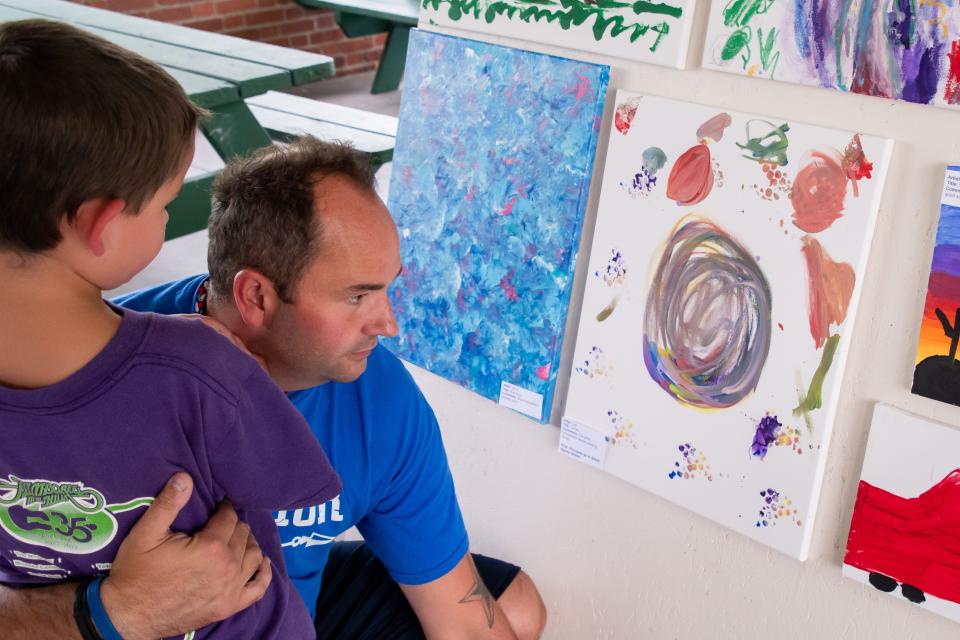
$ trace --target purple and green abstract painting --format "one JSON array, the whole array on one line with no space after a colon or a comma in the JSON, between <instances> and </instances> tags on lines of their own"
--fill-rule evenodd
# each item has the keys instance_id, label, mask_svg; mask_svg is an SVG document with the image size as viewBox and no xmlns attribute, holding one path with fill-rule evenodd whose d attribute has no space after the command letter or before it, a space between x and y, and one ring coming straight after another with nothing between
<instances>
[{"instance_id":1,"label":"purple and green abstract painting","mask_svg":"<svg viewBox=\"0 0 960 640\"><path fill-rule=\"evenodd\" d=\"M415 30L410 38L388 203L400 231L403 269L391 293L399 326L399 336L383 342L400 357L544 422L549 420L577 253L609 74L609 67Z\"/></svg>"},{"instance_id":2,"label":"purple and green abstract painting","mask_svg":"<svg viewBox=\"0 0 960 640\"><path fill-rule=\"evenodd\" d=\"M955 0L809 0L726 0L711 4L704 67L756 77L763 77L886 98L951 108L960 107L960 4Z\"/></svg>"}]
</instances>

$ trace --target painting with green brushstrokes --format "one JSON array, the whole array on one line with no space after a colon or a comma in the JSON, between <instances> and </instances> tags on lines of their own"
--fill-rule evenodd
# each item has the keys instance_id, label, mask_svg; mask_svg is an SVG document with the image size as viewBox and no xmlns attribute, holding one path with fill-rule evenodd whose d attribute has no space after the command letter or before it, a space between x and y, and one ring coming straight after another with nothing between
<instances>
[{"instance_id":1,"label":"painting with green brushstrokes","mask_svg":"<svg viewBox=\"0 0 960 640\"><path fill-rule=\"evenodd\" d=\"M848 0L718 0L710 4L703 62L705 68L742 75L833 89L845 92L960 110L960 4L954 0L899 0L854 2Z\"/></svg>"},{"instance_id":2,"label":"painting with green brushstrokes","mask_svg":"<svg viewBox=\"0 0 960 640\"><path fill-rule=\"evenodd\" d=\"M577 49L634 60L679 68L684 67L696 0L634 1L608 0L421 0L422 12L421 27L429 29L431 25L439 25Z\"/></svg>"}]
</instances>

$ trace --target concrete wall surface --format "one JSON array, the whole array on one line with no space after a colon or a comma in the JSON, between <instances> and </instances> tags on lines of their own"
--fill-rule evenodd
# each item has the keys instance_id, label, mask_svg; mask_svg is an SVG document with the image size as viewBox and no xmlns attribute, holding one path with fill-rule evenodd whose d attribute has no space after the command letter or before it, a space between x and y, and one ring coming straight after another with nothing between
<instances>
[{"instance_id":1,"label":"concrete wall surface","mask_svg":"<svg viewBox=\"0 0 960 640\"><path fill-rule=\"evenodd\" d=\"M617 87L801 122L890 137L896 140L855 326L841 394L809 561L800 563L622 481L557 454L559 428L540 425L431 374L410 367L438 414L474 551L509 558L524 567L538 583L551 616L545 637L562 640L655 638L748 639L958 638L960 626L841 576L841 565L873 404L879 401L960 427L960 409L911 395L909 389L939 210L939 199L946 164L960 162L960 112L700 70L708 4L702 2L697 13L688 70L674 70L561 48L444 29L447 33L611 65L610 97ZM598 196L596 187L591 194L561 372L569 372ZM600 185L613 105L609 96L593 185ZM557 395L564 395L568 376L563 377ZM554 409L554 425L563 411Z\"/></svg>"}]
</instances>

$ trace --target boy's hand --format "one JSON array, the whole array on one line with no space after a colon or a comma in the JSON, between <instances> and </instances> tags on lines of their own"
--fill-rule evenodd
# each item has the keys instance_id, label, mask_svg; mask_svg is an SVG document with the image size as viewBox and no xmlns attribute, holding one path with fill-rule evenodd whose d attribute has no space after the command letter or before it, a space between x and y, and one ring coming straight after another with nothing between
<instances>
[{"instance_id":1,"label":"boy's hand","mask_svg":"<svg viewBox=\"0 0 960 640\"><path fill-rule=\"evenodd\" d=\"M195 319L199 320L203 323L228 339L238 348L245 353L256 360L263 370L267 371L267 367L264 359L260 356L251 352L237 335L230 331L224 324L213 318L200 314L174 314L178 317L188 319Z\"/></svg>"},{"instance_id":2,"label":"boy's hand","mask_svg":"<svg viewBox=\"0 0 960 640\"><path fill-rule=\"evenodd\" d=\"M174 475L121 544L109 575L102 583L101 593L105 608L120 635L127 640L151 639L182 634L228 617L246 608L262 598L272 579L269 559L262 554L247 525L239 520L230 503L221 503L204 528L192 536L170 532L170 526L191 495L192 479L183 471Z\"/></svg>"}]
</instances>

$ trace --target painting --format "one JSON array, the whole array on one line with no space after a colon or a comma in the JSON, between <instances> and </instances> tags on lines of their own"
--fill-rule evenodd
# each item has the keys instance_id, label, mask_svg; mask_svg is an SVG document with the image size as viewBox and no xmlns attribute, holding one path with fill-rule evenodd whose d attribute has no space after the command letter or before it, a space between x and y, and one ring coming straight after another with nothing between
<instances>
[{"instance_id":1,"label":"painting","mask_svg":"<svg viewBox=\"0 0 960 640\"><path fill-rule=\"evenodd\" d=\"M874 412L868 442L852 515L843 566L843 574L874 589L887 593L909 606L916 606L960 622L960 462L960 432L884 405L876 405Z\"/></svg>"},{"instance_id":2,"label":"painting","mask_svg":"<svg viewBox=\"0 0 960 640\"><path fill-rule=\"evenodd\" d=\"M960 362L956 359L958 342L960 338L960 164L947 167L941 198L940 216L928 285L928 290L922 318L912 388L913 393L951 404L960 405Z\"/></svg>"},{"instance_id":3,"label":"painting","mask_svg":"<svg viewBox=\"0 0 960 640\"><path fill-rule=\"evenodd\" d=\"M922 104L953 108L960 104L960 5L953 0L903 0L851 2L847 0L818 0L799 2L784 0L723 0L711 6L703 62L705 67L749 76L773 79Z\"/></svg>"},{"instance_id":4,"label":"painting","mask_svg":"<svg viewBox=\"0 0 960 640\"><path fill-rule=\"evenodd\" d=\"M608 445L603 465L608 472L801 560L807 555L829 438L892 143L874 136L621 91L617 94L564 417L603 433Z\"/></svg>"},{"instance_id":5,"label":"painting","mask_svg":"<svg viewBox=\"0 0 960 640\"><path fill-rule=\"evenodd\" d=\"M581 231L609 74L607 67L416 30L411 33L388 202L400 233L403 270L391 291L400 335L383 343L404 359L541 421L549 420Z\"/></svg>"},{"instance_id":6,"label":"painting","mask_svg":"<svg viewBox=\"0 0 960 640\"><path fill-rule=\"evenodd\" d=\"M421 26L439 25L512 38L524 41L544 43L644 62L681 68L685 65L696 0L627 1L617 0L421 0Z\"/></svg>"}]
</instances>

